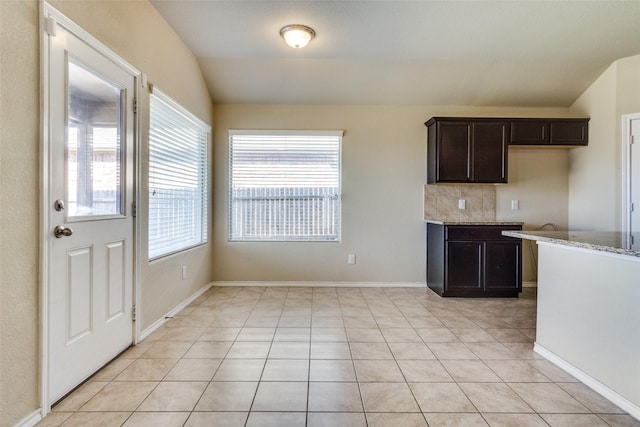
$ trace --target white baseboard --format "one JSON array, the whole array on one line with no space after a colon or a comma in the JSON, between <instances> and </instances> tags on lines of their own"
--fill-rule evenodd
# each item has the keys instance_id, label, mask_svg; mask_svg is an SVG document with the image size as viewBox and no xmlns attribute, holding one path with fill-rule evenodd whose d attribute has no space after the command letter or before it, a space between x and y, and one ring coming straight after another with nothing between
<instances>
[{"instance_id":1,"label":"white baseboard","mask_svg":"<svg viewBox=\"0 0 640 427\"><path fill-rule=\"evenodd\" d=\"M33 427L43 419L42 415L42 411L39 409L26 416L16 424L15 427Z\"/></svg>"},{"instance_id":2,"label":"white baseboard","mask_svg":"<svg viewBox=\"0 0 640 427\"><path fill-rule=\"evenodd\" d=\"M213 286L213 281L204 286L171 310L143 331L140 333L138 341L142 341L167 322L169 318L173 317L185 308L208 290Z\"/></svg>"},{"instance_id":3,"label":"white baseboard","mask_svg":"<svg viewBox=\"0 0 640 427\"><path fill-rule=\"evenodd\" d=\"M213 286L220 287L246 286L247 287L255 286L264 287L383 287L396 288L400 287L419 288L426 288L426 282L327 282L305 281L220 281L216 282L212 282Z\"/></svg>"},{"instance_id":4,"label":"white baseboard","mask_svg":"<svg viewBox=\"0 0 640 427\"><path fill-rule=\"evenodd\" d=\"M534 351L579 380L605 398L626 412L634 418L640 421L640 406L630 401L594 378L537 343L534 343Z\"/></svg>"},{"instance_id":5,"label":"white baseboard","mask_svg":"<svg viewBox=\"0 0 640 427\"><path fill-rule=\"evenodd\" d=\"M523 282L522 285L523 288L537 288L537 282Z\"/></svg>"}]
</instances>

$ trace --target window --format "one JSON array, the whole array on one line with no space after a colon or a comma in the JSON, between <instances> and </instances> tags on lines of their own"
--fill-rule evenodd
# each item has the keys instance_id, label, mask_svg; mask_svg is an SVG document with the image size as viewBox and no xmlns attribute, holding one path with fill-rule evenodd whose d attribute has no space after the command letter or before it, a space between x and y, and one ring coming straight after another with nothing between
<instances>
[{"instance_id":1,"label":"window","mask_svg":"<svg viewBox=\"0 0 640 427\"><path fill-rule=\"evenodd\" d=\"M230 135L230 208L229 241L340 241L341 193L340 188L342 131L243 131L231 130Z\"/></svg>"},{"instance_id":2,"label":"window","mask_svg":"<svg viewBox=\"0 0 640 427\"><path fill-rule=\"evenodd\" d=\"M202 244L207 242L208 189L207 184L207 150L209 127L155 88L150 100L149 174L149 259L154 259Z\"/></svg>"}]
</instances>

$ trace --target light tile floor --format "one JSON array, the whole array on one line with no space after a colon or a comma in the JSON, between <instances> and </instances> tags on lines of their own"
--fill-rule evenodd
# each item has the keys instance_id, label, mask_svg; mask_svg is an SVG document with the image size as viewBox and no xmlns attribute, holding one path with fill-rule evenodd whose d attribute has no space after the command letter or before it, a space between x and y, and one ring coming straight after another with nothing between
<instances>
[{"instance_id":1,"label":"light tile floor","mask_svg":"<svg viewBox=\"0 0 640 427\"><path fill-rule=\"evenodd\" d=\"M279 426L369 426L373 427L454 426L640 426L634 419L565 372L532 352L535 331L536 299L532 290L526 290L519 299L442 299L427 289L407 288L218 287L213 288L137 346L130 348L53 408L39 426Z\"/></svg>"}]
</instances>

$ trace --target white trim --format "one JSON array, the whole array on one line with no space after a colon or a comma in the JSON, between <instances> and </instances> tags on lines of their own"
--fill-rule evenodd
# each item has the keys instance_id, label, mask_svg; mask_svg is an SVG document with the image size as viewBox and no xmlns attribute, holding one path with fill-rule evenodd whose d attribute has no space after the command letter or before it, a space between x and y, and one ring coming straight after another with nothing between
<instances>
[{"instance_id":1,"label":"white trim","mask_svg":"<svg viewBox=\"0 0 640 427\"><path fill-rule=\"evenodd\" d=\"M207 291L213 286L213 282L211 282L201 288L189 297L172 309L159 319L140 333L139 340L140 342L150 335L185 308L203 294Z\"/></svg>"},{"instance_id":2,"label":"white trim","mask_svg":"<svg viewBox=\"0 0 640 427\"><path fill-rule=\"evenodd\" d=\"M615 258L627 261L631 261L640 262L640 257L632 255L612 252L605 250L592 249L564 244L555 243L542 241L538 240L537 243L540 246L547 246L554 247L577 252L588 253L592 255L599 255L604 257L608 257Z\"/></svg>"},{"instance_id":3,"label":"white trim","mask_svg":"<svg viewBox=\"0 0 640 427\"><path fill-rule=\"evenodd\" d=\"M40 341L40 367L39 389L41 409L37 411L41 420L50 412L51 406L49 391L49 310L49 243L50 229L48 204L51 178L49 145L50 141L49 90L49 56L50 46L49 41L51 36L47 33L48 24L52 25L49 19L53 19L55 23L85 42L93 49L131 75L135 80L134 98L139 96L138 87L141 73L134 67L105 45L45 1L40 0L39 7L40 67L40 180L39 184L40 194L40 271L40 287L39 291L40 301ZM134 200L136 200L139 182L136 170L137 155L139 150L139 115L134 113L134 188ZM134 262L133 283L134 305L139 294L139 275L137 263L140 258L135 257ZM137 218L133 218L134 236L133 234L134 256L138 253L138 242L136 238ZM137 331L136 322L132 322L132 341L136 342Z\"/></svg>"},{"instance_id":4,"label":"white trim","mask_svg":"<svg viewBox=\"0 0 640 427\"><path fill-rule=\"evenodd\" d=\"M589 387L636 419L640 421L640 407L619 394L573 365L537 343L534 343L534 351L546 359L576 378Z\"/></svg>"},{"instance_id":5,"label":"white trim","mask_svg":"<svg viewBox=\"0 0 640 427\"><path fill-rule=\"evenodd\" d=\"M631 231L630 227L631 218L630 214L631 194L631 188L630 184L631 178L631 122L633 120L640 120L640 113L635 113L622 116L622 125L621 170L621 192L622 203L621 210L621 216L622 232L627 234L628 238Z\"/></svg>"},{"instance_id":6,"label":"white trim","mask_svg":"<svg viewBox=\"0 0 640 427\"><path fill-rule=\"evenodd\" d=\"M397 288L423 288L427 289L425 282L337 282L303 281L214 281L211 286L218 287L302 287L374 287Z\"/></svg>"},{"instance_id":7,"label":"white trim","mask_svg":"<svg viewBox=\"0 0 640 427\"><path fill-rule=\"evenodd\" d=\"M167 322L168 320L167 318L168 314L164 316L163 316L139 334L139 338L138 343L141 342Z\"/></svg>"},{"instance_id":8,"label":"white trim","mask_svg":"<svg viewBox=\"0 0 640 427\"><path fill-rule=\"evenodd\" d=\"M537 288L538 286L537 282L535 282L525 281L527 282L523 282L522 285L523 288Z\"/></svg>"},{"instance_id":9,"label":"white trim","mask_svg":"<svg viewBox=\"0 0 640 427\"><path fill-rule=\"evenodd\" d=\"M149 99L151 96L155 97L166 104L171 108L178 114L182 116L186 119L194 123L198 127L199 127L207 133L211 133L211 126L196 116L187 109L161 90L154 86L153 85L153 90L149 94Z\"/></svg>"},{"instance_id":10,"label":"white trim","mask_svg":"<svg viewBox=\"0 0 640 427\"><path fill-rule=\"evenodd\" d=\"M148 100L146 76L144 73L140 73L140 78L136 78L136 110L134 113L134 133L136 140L134 147L134 178L133 201L136 206L133 227L134 246L133 251L134 256L133 269L134 279L133 299L132 303L136 311L136 320L133 321L133 345L137 344L140 340L140 328L141 322L138 320L142 311L141 270L141 263L146 257L141 255L142 228L140 225L139 216L141 204L140 197L141 196L140 185L142 181L142 173L140 149L142 138L142 133L140 115L141 111L148 112ZM145 99L145 109L140 108L143 105L142 98Z\"/></svg>"},{"instance_id":11,"label":"white trim","mask_svg":"<svg viewBox=\"0 0 640 427\"><path fill-rule=\"evenodd\" d=\"M73 34L84 41L101 54L134 76L140 76L140 71L123 59L116 53L74 22L45 1L43 3L43 10L44 18L51 17L61 26L67 31ZM41 22L41 31L46 33L46 26L43 19Z\"/></svg>"},{"instance_id":12,"label":"white trim","mask_svg":"<svg viewBox=\"0 0 640 427\"><path fill-rule=\"evenodd\" d=\"M14 427L32 427L34 426L42 420L44 416L42 414L40 409L38 409L25 417L17 423Z\"/></svg>"},{"instance_id":13,"label":"white trim","mask_svg":"<svg viewBox=\"0 0 640 427\"><path fill-rule=\"evenodd\" d=\"M49 187L50 178L48 142L50 138L49 131L49 110L47 106L49 101L49 75L48 71L49 57L49 36L47 32L47 26L45 22L48 5L41 1L39 5L40 71L40 166L40 180L39 184L40 196L40 230L39 239L40 243L39 260L40 268L39 309L40 317L39 332L40 350L39 354L40 376L39 380L40 410L41 418L45 417L50 410L48 387L49 369L48 323L49 315L48 309L49 305L48 292L49 282L48 278L49 266L49 247L46 237L50 228L48 211Z\"/></svg>"},{"instance_id":14,"label":"white trim","mask_svg":"<svg viewBox=\"0 0 640 427\"><path fill-rule=\"evenodd\" d=\"M254 130L228 129L228 136L239 135L264 135L269 136L273 135L296 136L335 136L344 137L344 130Z\"/></svg>"}]
</instances>

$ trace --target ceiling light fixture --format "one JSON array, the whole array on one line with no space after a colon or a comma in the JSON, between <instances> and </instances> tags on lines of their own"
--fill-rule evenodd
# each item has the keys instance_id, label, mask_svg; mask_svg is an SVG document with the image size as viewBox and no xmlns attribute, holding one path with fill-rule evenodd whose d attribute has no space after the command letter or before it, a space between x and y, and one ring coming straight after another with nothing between
<instances>
[{"instance_id":1,"label":"ceiling light fixture","mask_svg":"<svg viewBox=\"0 0 640 427\"><path fill-rule=\"evenodd\" d=\"M280 34L288 45L294 48L302 48L306 46L316 35L315 31L311 28L304 25L294 24L292 25L288 25L284 27L280 30Z\"/></svg>"}]
</instances>

